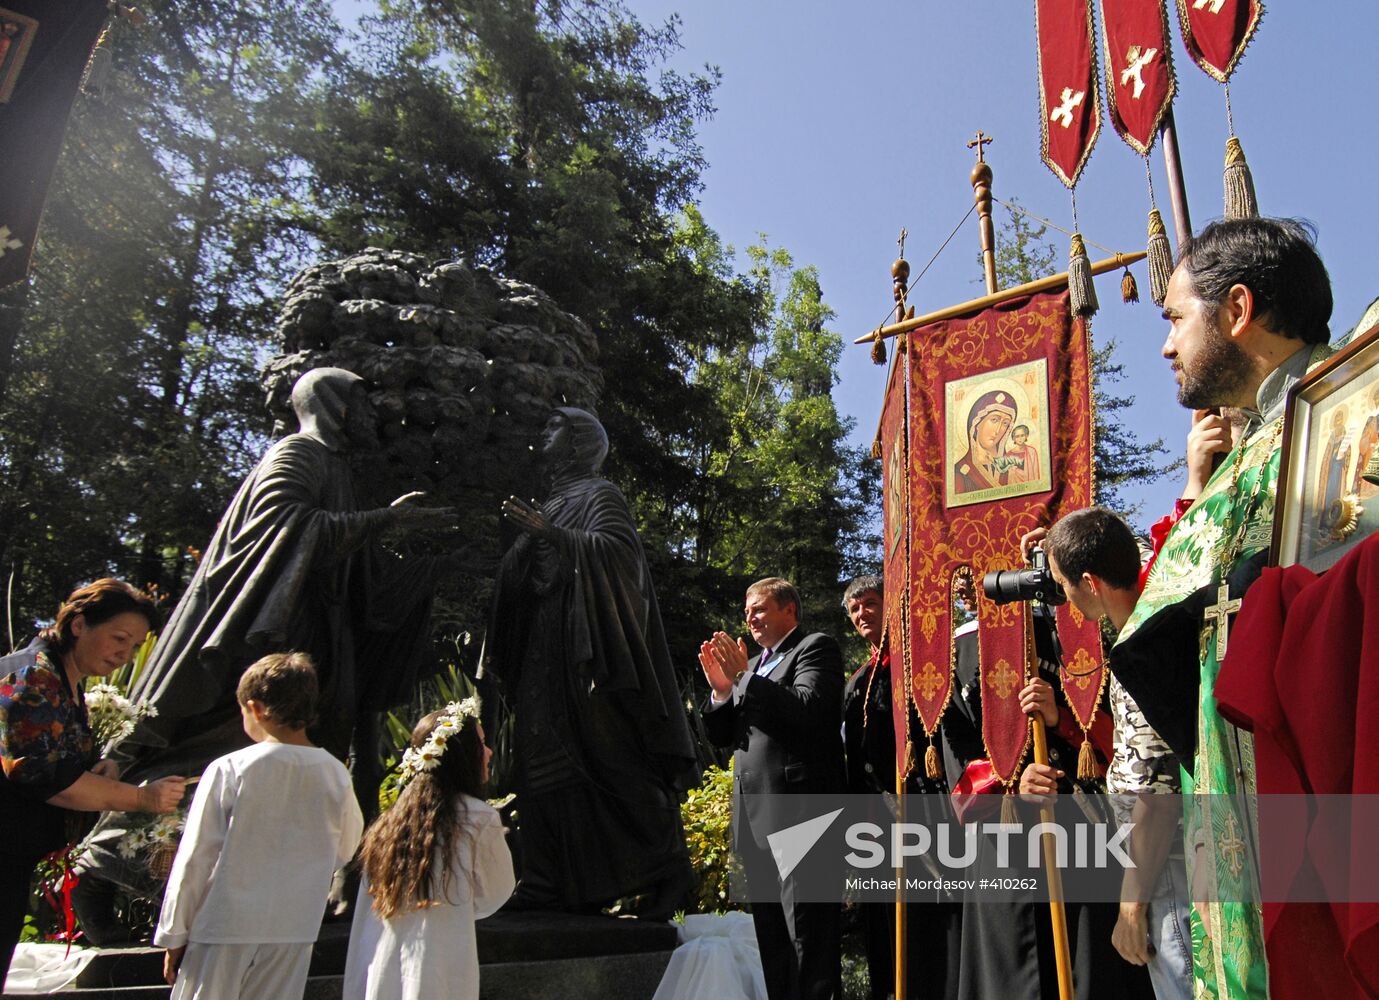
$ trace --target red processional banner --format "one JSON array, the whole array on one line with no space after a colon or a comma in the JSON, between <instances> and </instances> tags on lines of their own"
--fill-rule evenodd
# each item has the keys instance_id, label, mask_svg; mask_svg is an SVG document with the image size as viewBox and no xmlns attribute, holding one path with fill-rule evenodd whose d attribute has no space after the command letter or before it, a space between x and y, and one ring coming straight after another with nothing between
<instances>
[{"instance_id":1,"label":"red processional banner","mask_svg":"<svg viewBox=\"0 0 1379 1000\"><path fill-rule=\"evenodd\" d=\"M910 592L908 527L909 521L907 423L907 355L897 347L887 385L880 430L883 470L883 552L885 641L890 652L893 714L897 773L905 774L914 761L907 758L906 744L918 735L908 732L910 699L909 682L910 619L907 613Z\"/></svg>"},{"instance_id":2,"label":"red processional banner","mask_svg":"<svg viewBox=\"0 0 1379 1000\"><path fill-rule=\"evenodd\" d=\"M909 649L902 651L892 639L892 662L898 667L907 651L910 691L917 708L947 705L953 658L952 593L956 577L970 572L977 584L983 735L995 775L1006 784L1014 783L1028 742L1028 719L1020 710L1017 694L1026 682L1026 628L1022 604L997 605L980 593L980 581L989 571L1022 567L1019 540L1024 533L1092 502L1092 445L1088 331L1085 321L1072 315L1066 290L1013 299L980 312L929 325L910 334L910 354L894 369L883 416L883 458L886 474L886 565L888 621L898 636L904 607L908 608ZM1069 694L1094 708L1101 685L1101 655L1095 625L1063 613L1069 628L1059 628L1072 683L1064 682ZM908 368L908 406L897 374ZM892 518L893 511L908 509L904 523ZM900 434L906 411L909 433Z\"/></svg>"},{"instance_id":3,"label":"red processional banner","mask_svg":"<svg viewBox=\"0 0 1379 1000\"><path fill-rule=\"evenodd\" d=\"M1067 187L1073 188L1093 149L1102 127L1094 45L1092 0L1036 0L1041 118L1041 148L1043 161Z\"/></svg>"},{"instance_id":4,"label":"red processional banner","mask_svg":"<svg viewBox=\"0 0 1379 1000\"><path fill-rule=\"evenodd\" d=\"M1245 51L1256 30L1264 11L1262 0L1177 0L1178 15L1184 42L1189 55L1200 68L1219 82L1226 83Z\"/></svg>"},{"instance_id":5,"label":"red processional banner","mask_svg":"<svg viewBox=\"0 0 1379 1000\"><path fill-rule=\"evenodd\" d=\"M1171 58L1171 38L1165 0L1101 0L1106 84L1110 120L1117 133L1139 154L1148 155L1164 117L1170 108L1177 88Z\"/></svg>"},{"instance_id":6,"label":"red processional banner","mask_svg":"<svg viewBox=\"0 0 1379 1000\"><path fill-rule=\"evenodd\" d=\"M51 177L61 150L67 123L91 53L110 15L106 0L0 0L0 273L0 290L26 278Z\"/></svg>"}]
</instances>

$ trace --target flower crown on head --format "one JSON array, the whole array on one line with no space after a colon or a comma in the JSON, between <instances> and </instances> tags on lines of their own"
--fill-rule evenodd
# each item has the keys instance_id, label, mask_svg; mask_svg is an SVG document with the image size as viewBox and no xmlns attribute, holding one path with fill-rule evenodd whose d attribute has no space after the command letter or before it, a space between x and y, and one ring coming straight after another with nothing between
<instances>
[{"instance_id":1,"label":"flower crown on head","mask_svg":"<svg viewBox=\"0 0 1379 1000\"><path fill-rule=\"evenodd\" d=\"M423 745L419 747L408 747L403 755L400 767L399 786L405 785L419 773L432 771L438 766L450 740L461 728L463 719L467 717L478 720L480 716L480 703L477 694L460 701L448 704Z\"/></svg>"}]
</instances>

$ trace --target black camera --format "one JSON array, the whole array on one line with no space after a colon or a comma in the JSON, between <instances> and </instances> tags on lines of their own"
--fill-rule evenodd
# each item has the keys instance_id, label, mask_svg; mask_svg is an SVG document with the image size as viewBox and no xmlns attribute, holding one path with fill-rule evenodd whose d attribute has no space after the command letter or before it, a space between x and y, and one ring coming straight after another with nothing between
<instances>
[{"instance_id":1,"label":"black camera","mask_svg":"<svg viewBox=\"0 0 1379 1000\"><path fill-rule=\"evenodd\" d=\"M984 576L982 586L984 594L997 605L1020 601L1038 601L1048 605L1060 605L1066 602L1066 594L1048 571L1047 558L1042 549L1035 549L1032 556L1032 565L1028 568L1017 570L991 571Z\"/></svg>"}]
</instances>

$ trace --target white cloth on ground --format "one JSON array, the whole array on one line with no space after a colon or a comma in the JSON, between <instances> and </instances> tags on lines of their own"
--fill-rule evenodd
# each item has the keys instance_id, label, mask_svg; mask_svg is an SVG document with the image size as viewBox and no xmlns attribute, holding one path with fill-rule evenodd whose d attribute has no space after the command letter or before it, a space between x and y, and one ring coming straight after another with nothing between
<instances>
[{"instance_id":1,"label":"white cloth on ground","mask_svg":"<svg viewBox=\"0 0 1379 1000\"><path fill-rule=\"evenodd\" d=\"M653 1000L699 1000L708 996L720 1000L767 1000L766 987L751 914L730 911L724 914L688 914L677 928L681 944L673 953Z\"/></svg>"},{"instance_id":2,"label":"white cloth on ground","mask_svg":"<svg viewBox=\"0 0 1379 1000\"><path fill-rule=\"evenodd\" d=\"M334 871L353 857L364 824L348 774L342 764L322 748L265 742L232 752L210 763L197 787L171 872L154 941L161 947L177 947L192 942L226 944L276 944L314 942L318 935Z\"/></svg>"},{"instance_id":3,"label":"white cloth on ground","mask_svg":"<svg viewBox=\"0 0 1379 1000\"><path fill-rule=\"evenodd\" d=\"M70 985L95 956L95 950L74 947L69 949L66 944L22 942L16 948L6 977L0 985L7 994L42 994L55 992Z\"/></svg>"},{"instance_id":4,"label":"white cloth on ground","mask_svg":"<svg viewBox=\"0 0 1379 1000\"><path fill-rule=\"evenodd\" d=\"M193 941L188 946L169 1000L302 1000L306 985L313 945L308 942L277 944L205 944Z\"/></svg>"},{"instance_id":5,"label":"white cloth on ground","mask_svg":"<svg viewBox=\"0 0 1379 1000\"><path fill-rule=\"evenodd\" d=\"M362 879L355 907L342 993L343 1000L478 1000L479 974L475 922L496 912L509 898L515 886L511 856L497 810L478 799L462 795L464 813L463 834L446 866L452 873L447 902L408 910L385 920L373 909L367 879Z\"/></svg>"}]
</instances>

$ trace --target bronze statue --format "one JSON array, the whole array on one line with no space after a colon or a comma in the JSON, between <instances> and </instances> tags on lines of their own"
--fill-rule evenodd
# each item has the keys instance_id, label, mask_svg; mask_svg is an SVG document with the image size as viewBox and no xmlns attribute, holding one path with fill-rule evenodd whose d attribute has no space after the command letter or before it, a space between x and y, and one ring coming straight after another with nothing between
<instances>
[{"instance_id":1,"label":"bronze statue","mask_svg":"<svg viewBox=\"0 0 1379 1000\"><path fill-rule=\"evenodd\" d=\"M551 479L550 498L538 509L514 497L504 503L504 518L522 532L499 566L490 630L488 670L498 678L516 712L516 782L522 865L514 908L577 910L598 908L623 897L648 894L642 916L665 919L680 902L692 879L679 812L679 799L698 781L699 769L676 674L667 648L648 564L621 491L596 474L608 452L607 435L595 416L576 408L561 408L549 418L540 453Z\"/></svg>"},{"instance_id":2,"label":"bronze statue","mask_svg":"<svg viewBox=\"0 0 1379 1000\"><path fill-rule=\"evenodd\" d=\"M204 552L194 576L129 694L157 710L109 750L129 780L171 773L197 774L214 758L247 744L234 692L243 669L266 652L303 650L316 660L321 680L320 719L311 736L343 760L354 748L355 783L362 805L375 808L380 769L377 738L378 712L409 698L430 657L429 636L432 566L433 560L402 560L374 543L385 527L410 531L454 525L452 510L410 506L411 494L382 509L358 510L348 459L350 449L376 444L374 418L362 378L339 368L316 368L300 376L290 395L301 429L273 444L241 485ZM92 843L87 869L129 888L149 888L146 878L116 852L121 817L108 818Z\"/></svg>"}]
</instances>

